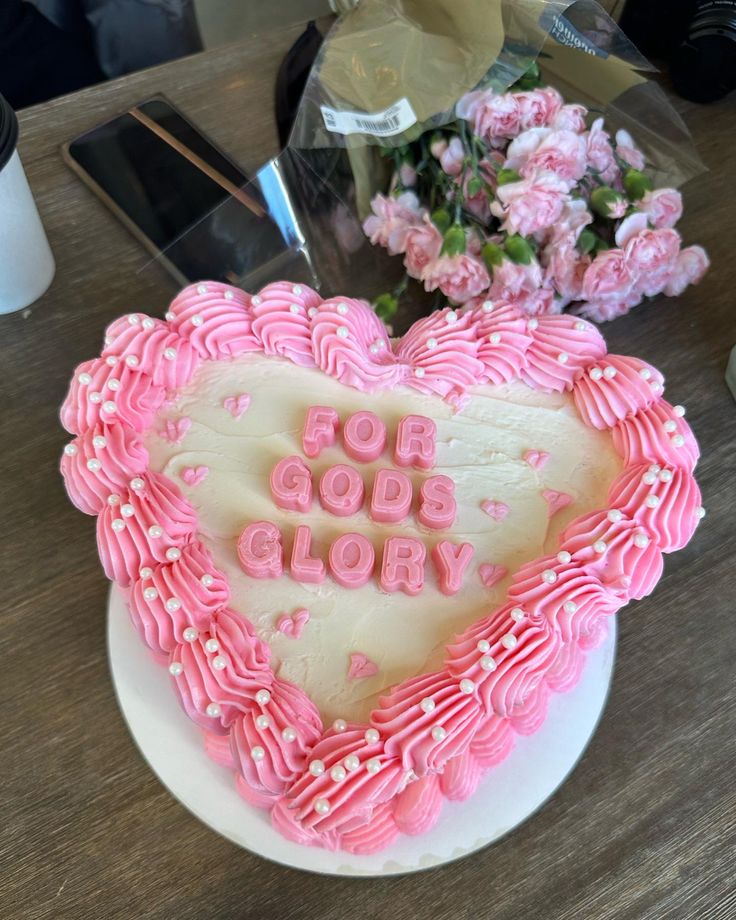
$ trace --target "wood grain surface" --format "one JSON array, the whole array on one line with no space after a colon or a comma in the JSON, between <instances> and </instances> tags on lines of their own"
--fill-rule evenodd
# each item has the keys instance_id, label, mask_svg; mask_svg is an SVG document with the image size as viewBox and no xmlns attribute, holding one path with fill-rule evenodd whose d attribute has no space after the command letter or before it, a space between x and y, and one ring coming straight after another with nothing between
<instances>
[{"instance_id":1,"label":"wood grain surface","mask_svg":"<svg viewBox=\"0 0 736 920\"><path fill-rule=\"evenodd\" d=\"M142 249L63 164L58 148L67 139L155 92L164 92L250 172L276 150L271 94L276 67L296 32L292 30L180 61L27 110L21 116L21 154L58 262L52 289L27 313L0 318L0 429L4 454L0 492L3 526L1 827L0 917L7 918L197 918L450 920L647 920L736 918L735 870L736 808L733 662L736 645L733 541L736 407L722 380L728 351L735 342L736 112L732 101L704 108L677 102L711 171L687 185L683 235L708 247L714 266L703 284L675 300L657 300L604 328L612 351L644 356L664 371L671 401L685 403L703 452L697 473L709 514L689 547L667 559L665 576L653 596L622 611L619 653L610 701L596 736L572 777L541 811L504 841L447 867L404 878L356 880L311 876L271 864L232 845L203 826L162 788L131 741L115 701L106 661L105 612L108 587L97 560L93 521L73 509L65 495L56 464L66 438L56 416L74 365L98 353L103 328L113 317L132 309L162 313L174 286Z\"/></svg>"}]
</instances>

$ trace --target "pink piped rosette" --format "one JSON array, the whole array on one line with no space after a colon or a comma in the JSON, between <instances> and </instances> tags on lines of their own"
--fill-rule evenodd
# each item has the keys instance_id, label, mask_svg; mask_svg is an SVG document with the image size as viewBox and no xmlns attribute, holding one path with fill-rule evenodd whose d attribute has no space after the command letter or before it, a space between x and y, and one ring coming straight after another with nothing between
<instances>
[{"instance_id":1,"label":"pink piped rosette","mask_svg":"<svg viewBox=\"0 0 736 920\"><path fill-rule=\"evenodd\" d=\"M132 313L108 326L102 355L77 367L61 411L62 424L76 437L65 446L60 468L71 500L84 513L96 515L99 553L107 576L125 592L134 626L154 656L166 665L185 713L203 730L207 752L216 762L234 771L239 792L253 805L269 809L275 828L299 843L366 854L384 848L401 834L421 834L437 821L444 801L470 798L485 772L509 755L516 735L534 733L544 721L550 694L570 689L581 675L586 651L603 641L607 619L628 602L650 594L662 572L663 554L682 548L692 536L704 509L693 473L699 449L681 408L663 400L663 376L642 360L607 354L603 339L592 324L568 315L529 317L510 304L485 301L439 311L415 324L403 338L393 343L366 302L350 298L323 299L307 286L276 282L253 296L225 284L207 282L189 286L174 299L164 321ZM584 423L610 433L625 466L609 489L608 507L577 518L562 533L557 553L525 564L514 576L506 602L450 641L442 670L409 678L382 697L368 724L349 724L339 718L326 730L313 703L303 691L274 674L267 649L246 617L230 609L228 581L198 539L196 511L168 477L150 470L143 438L159 407L190 379L202 361L227 359L252 352L318 369L346 385L371 393L401 384L462 406L473 387L519 380L542 391L569 391Z\"/></svg>"}]
</instances>

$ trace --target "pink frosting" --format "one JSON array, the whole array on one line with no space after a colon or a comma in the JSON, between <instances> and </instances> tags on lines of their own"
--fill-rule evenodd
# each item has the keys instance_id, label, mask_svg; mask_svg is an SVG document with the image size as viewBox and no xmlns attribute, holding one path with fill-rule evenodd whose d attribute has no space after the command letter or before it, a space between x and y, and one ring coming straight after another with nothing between
<instances>
[{"instance_id":1,"label":"pink frosting","mask_svg":"<svg viewBox=\"0 0 736 920\"><path fill-rule=\"evenodd\" d=\"M439 777L440 787L443 796L452 801L465 801L474 794L485 770L478 758L477 759L469 749L464 753L448 761L443 772Z\"/></svg>"},{"instance_id":2,"label":"pink frosting","mask_svg":"<svg viewBox=\"0 0 736 920\"><path fill-rule=\"evenodd\" d=\"M648 408L641 410L614 426L612 430L614 448L622 455L626 466L638 465L646 462L659 463L680 467L692 473L699 457L699 448L690 427L684 419L676 415L671 405L660 398ZM674 427L671 432L666 430L665 425Z\"/></svg>"},{"instance_id":3,"label":"pink frosting","mask_svg":"<svg viewBox=\"0 0 736 920\"><path fill-rule=\"evenodd\" d=\"M584 373L576 380L573 392L576 406L583 420L587 425L600 429L611 428L619 421L652 405L664 388L664 379L658 371L646 363L636 358L609 354L599 361L589 366Z\"/></svg>"},{"instance_id":4,"label":"pink frosting","mask_svg":"<svg viewBox=\"0 0 736 920\"><path fill-rule=\"evenodd\" d=\"M510 304L500 302L490 311L482 305L474 310L473 316L476 322L479 341L478 355L483 364L484 369L482 379L497 385L517 379L527 367L526 354L533 341L527 326L527 316Z\"/></svg>"},{"instance_id":5,"label":"pink frosting","mask_svg":"<svg viewBox=\"0 0 736 920\"><path fill-rule=\"evenodd\" d=\"M127 489L132 478L138 477L147 470L148 462L148 453L139 435L127 426L115 424L109 425L102 423L90 428L67 445L61 457L60 468L71 501L85 514L99 514L106 505L109 495L118 493Z\"/></svg>"},{"instance_id":6,"label":"pink frosting","mask_svg":"<svg viewBox=\"0 0 736 920\"><path fill-rule=\"evenodd\" d=\"M545 391L560 391L571 388L576 379L589 364L605 355L606 351L604 340L593 325L566 314L541 316L527 320L527 327L532 336L532 342L526 353L527 365L521 372L521 376L529 385Z\"/></svg>"},{"instance_id":7,"label":"pink frosting","mask_svg":"<svg viewBox=\"0 0 736 920\"><path fill-rule=\"evenodd\" d=\"M180 336L190 342L192 347L201 357L213 359L233 357L261 349L261 345L252 331L252 319L249 309L251 297L238 288L217 282L208 281L190 285L182 290L170 305L167 317L170 327Z\"/></svg>"},{"instance_id":8,"label":"pink frosting","mask_svg":"<svg viewBox=\"0 0 736 920\"><path fill-rule=\"evenodd\" d=\"M134 313L119 318L107 327L102 355L109 363L116 359L127 363L152 378L154 385L177 390L190 380L201 358L189 342L170 329L169 324L141 314Z\"/></svg>"},{"instance_id":9,"label":"pink frosting","mask_svg":"<svg viewBox=\"0 0 736 920\"><path fill-rule=\"evenodd\" d=\"M441 812L443 795L440 786L439 776L431 774L410 783L397 795L395 806L393 810L394 819L400 831L406 834L414 836L425 833L434 826Z\"/></svg>"},{"instance_id":10,"label":"pink frosting","mask_svg":"<svg viewBox=\"0 0 736 920\"><path fill-rule=\"evenodd\" d=\"M276 282L266 286L251 300L252 330L260 343L265 354L282 356L301 366L313 367L315 363L312 351L310 310L319 306L322 300L318 294L306 285L295 285L285 282Z\"/></svg>"}]
</instances>

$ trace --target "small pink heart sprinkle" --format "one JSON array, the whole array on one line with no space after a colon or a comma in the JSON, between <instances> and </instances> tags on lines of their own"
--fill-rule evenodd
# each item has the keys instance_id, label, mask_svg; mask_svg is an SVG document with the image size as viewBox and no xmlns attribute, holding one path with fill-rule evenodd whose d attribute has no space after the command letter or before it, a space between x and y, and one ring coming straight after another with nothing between
<instances>
[{"instance_id":1,"label":"small pink heart sprinkle","mask_svg":"<svg viewBox=\"0 0 736 920\"><path fill-rule=\"evenodd\" d=\"M305 608L299 608L291 617L287 614L282 614L277 621L276 626L277 630L289 638L298 639L300 638L306 624L310 618L310 612Z\"/></svg>"},{"instance_id":2,"label":"small pink heart sprinkle","mask_svg":"<svg viewBox=\"0 0 736 920\"><path fill-rule=\"evenodd\" d=\"M551 517L559 511L568 505L573 501L573 497L566 493L550 489L544 489L542 494L548 505L548 516Z\"/></svg>"},{"instance_id":3,"label":"small pink heart sprinkle","mask_svg":"<svg viewBox=\"0 0 736 920\"><path fill-rule=\"evenodd\" d=\"M550 458L550 454L548 452L535 450L527 450L523 455L522 459L530 465L534 469L538 471L544 467Z\"/></svg>"},{"instance_id":4,"label":"small pink heart sprinkle","mask_svg":"<svg viewBox=\"0 0 736 920\"><path fill-rule=\"evenodd\" d=\"M196 467L184 467L180 473L181 479L190 486L195 486L202 482L207 476L209 472L209 468L205 465L201 465Z\"/></svg>"},{"instance_id":5,"label":"small pink heart sprinkle","mask_svg":"<svg viewBox=\"0 0 736 920\"><path fill-rule=\"evenodd\" d=\"M180 444L192 424L190 417L184 416L176 420L167 420L162 431L160 433L161 436L173 444Z\"/></svg>"},{"instance_id":6,"label":"small pink heart sprinkle","mask_svg":"<svg viewBox=\"0 0 736 920\"><path fill-rule=\"evenodd\" d=\"M244 393L237 396L229 396L224 399L223 406L235 419L239 419L248 409L251 401L251 395Z\"/></svg>"},{"instance_id":7,"label":"small pink heart sprinkle","mask_svg":"<svg viewBox=\"0 0 736 920\"><path fill-rule=\"evenodd\" d=\"M490 563L484 563L479 566L478 570L482 583L487 587L492 587L504 578L509 570L506 567Z\"/></svg>"},{"instance_id":8,"label":"small pink heart sprinkle","mask_svg":"<svg viewBox=\"0 0 736 920\"><path fill-rule=\"evenodd\" d=\"M505 519L509 512L510 508L505 502L486 499L481 502L481 509L490 517L496 521L501 521Z\"/></svg>"},{"instance_id":9,"label":"small pink heart sprinkle","mask_svg":"<svg viewBox=\"0 0 736 920\"><path fill-rule=\"evenodd\" d=\"M348 672L348 677L354 679L359 679L371 677L378 673L378 666L363 653L358 652L350 654L350 666Z\"/></svg>"}]
</instances>

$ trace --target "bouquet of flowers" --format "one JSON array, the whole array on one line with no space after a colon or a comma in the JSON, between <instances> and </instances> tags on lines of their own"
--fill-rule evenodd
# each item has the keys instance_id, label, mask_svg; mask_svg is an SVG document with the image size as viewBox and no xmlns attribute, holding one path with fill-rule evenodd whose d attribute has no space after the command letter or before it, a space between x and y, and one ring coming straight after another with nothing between
<instances>
[{"instance_id":1,"label":"bouquet of flowers","mask_svg":"<svg viewBox=\"0 0 736 920\"><path fill-rule=\"evenodd\" d=\"M509 302L531 315L558 313L565 309L600 322L622 316L644 299L662 293L673 297L701 279L709 264L705 251L698 245L683 247L675 226L682 214L682 199L676 188L654 188L644 156L625 129L612 134L582 105L565 103L558 90L541 84L536 63L509 91L500 93L491 88L466 93L455 106L456 123L441 130L425 133L407 146L381 151L394 159L393 178L388 193L374 195L371 214L362 225L372 243L386 248L391 255L402 255L407 276L397 290L376 300L377 313L388 321L410 276L422 282L426 291L438 291L456 305L474 305L485 300Z\"/></svg>"}]
</instances>

